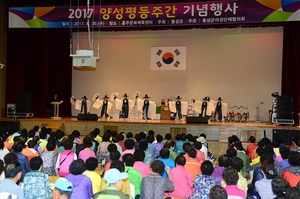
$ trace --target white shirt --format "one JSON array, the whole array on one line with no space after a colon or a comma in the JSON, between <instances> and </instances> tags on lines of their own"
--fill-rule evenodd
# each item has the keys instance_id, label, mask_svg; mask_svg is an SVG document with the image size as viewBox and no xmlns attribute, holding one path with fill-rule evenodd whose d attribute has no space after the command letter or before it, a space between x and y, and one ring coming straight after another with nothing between
<instances>
[{"instance_id":1,"label":"white shirt","mask_svg":"<svg viewBox=\"0 0 300 199\"><path fill-rule=\"evenodd\" d=\"M202 144L202 148L199 150L202 151L205 155L205 160L207 160L207 157L208 151L207 147Z\"/></svg>"}]
</instances>

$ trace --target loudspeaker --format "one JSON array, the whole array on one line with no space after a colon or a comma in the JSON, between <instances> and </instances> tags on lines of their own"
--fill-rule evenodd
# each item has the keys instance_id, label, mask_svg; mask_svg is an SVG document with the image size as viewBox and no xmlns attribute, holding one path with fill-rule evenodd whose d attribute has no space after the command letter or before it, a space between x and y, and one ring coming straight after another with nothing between
<instances>
[{"instance_id":1,"label":"loudspeaker","mask_svg":"<svg viewBox=\"0 0 300 199\"><path fill-rule=\"evenodd\" d=\"M204 124L208 124L208 119L210 118L206 117L194 117L188 116L190 117L186 117L186 123L195 123Z\"/></svg>"},{"instance_id":2,"label":"loudspeaker","mask_svg":"<svg viewBox=\"0 0 300 199\"><path fill-rule=\"evenodd\" d=\"M32 97L31 93L24 92L20 92L22 93L19 93L17 97L17 101L16 112L21 113L31 113L32 111Z\"/></svg>"},{"instance_id":3,"label":"loudspeaker","mask_svg":"<svg viewBox=\"0 0 300 199\"><path fill-rule=\"evenodd\" d=\"M299 130L295 130L279 129L273 129L273 141L279 139L281 140L284 145L290 145L292 143L292 139L295 137L300 137L300 132Z\"/></svg>"},{"instance_id":4,"label":"loudspeaker","mask_svg":"<svg viewBox=\"0 0 300 199\"><path fill-rule=\"evenodd\" d=\"M275 112L277 113L276 115L276 119L293 119L293 97L291 96L277 96L275 101L274 104Z\"/></svg>"},{"instance_id":5,"label":"loudspeaker","mask_svg":"<svg viewBox=\"0 0 300 199\"><path fill-rule=\"evenodd\" d=\"M97 121L98 119L98 118L97 114L78 114L77 119L80 120L90 120Z\"/></svg>"}]
</instances>

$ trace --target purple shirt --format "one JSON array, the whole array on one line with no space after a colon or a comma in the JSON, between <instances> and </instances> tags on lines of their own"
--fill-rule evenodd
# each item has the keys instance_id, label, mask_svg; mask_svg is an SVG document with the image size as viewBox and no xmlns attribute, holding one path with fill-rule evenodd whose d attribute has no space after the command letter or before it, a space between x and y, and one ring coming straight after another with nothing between
<instances>
[{"instance_id":1,"label":"purple shirt","mask_svg":"<svg viewBox=\"0 0 300 199\"><path fill-rule=\"evenodd\" d=\"M174 191L170 192L169 192L165 195L174 198L188 198L192 192L194 190L192 189L193 185L190 173L182 166L181 165L177 165L176 167L172 169L170 173L172 177L172 180L174 184Z\"/></svg>"},{"instance_id":2,"label":"purple shirt","mask_svg":"<svg viewBox=\"0 0 300 199\"><path fill-rule=\"evenodd\" d=\"M78 175L70 174L65 177L65 178L70 181L73 185L73 190L70 199L89 199L93 197L92 187L92 183L89 177L85 176L87 175L80 174Z\"/></svg>"},{"instance_id":3,"label":"purple shirt","mask_svg":"<svg viewBox=\"0 0 300 199\"><path fill-rule=\"evenodd\" d=\"M145 163L140 161L136 161L133 166L133 168L134 168L139 171L142 175L142 177L144 177L148 176L151 172L150 166L146 164Z\"/></svg>"},{"instance_id":4,"label":"purple shirt","mask_svg":"<svg viewBox=\"0 0 300 199\"><path fill-rule=\"evenodd\" d=\"M221 186L222 176L225 169L225 167L219 166L217 166L214 170L214 171L211 176L213 176L217 181L219 186L220 184Z\"/></svg>"}]
</instances>

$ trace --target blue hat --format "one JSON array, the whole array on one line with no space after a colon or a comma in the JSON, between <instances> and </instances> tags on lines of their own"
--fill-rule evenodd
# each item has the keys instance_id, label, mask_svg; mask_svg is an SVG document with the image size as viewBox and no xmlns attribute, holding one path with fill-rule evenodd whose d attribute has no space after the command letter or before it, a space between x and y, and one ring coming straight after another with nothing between
<instances>
[{"instance_id":1,"label":"blue hat","mask_svg":"<svg viewBox=\"0 0 300 199\"><path fill-rule=\"evenodd\" d=\"M128 178L128 174L124 172L120 172L118 169L114 168L112 168L105 172L104 177L105 180L110 184L112 184L120 180L122 180Z\"/></svg>"},{"instance_id":2,"label":"blue hat","mask_svg":"<svg viewBox=\"0 0 300 199\"><path fill-rule=\"evenodd\" d=\"M71 192L73 188L73 186L71 182L64 178L58 178L58 179L55 184L54 187L60 190L64 191Z\"/></svg>"}]
</instances>

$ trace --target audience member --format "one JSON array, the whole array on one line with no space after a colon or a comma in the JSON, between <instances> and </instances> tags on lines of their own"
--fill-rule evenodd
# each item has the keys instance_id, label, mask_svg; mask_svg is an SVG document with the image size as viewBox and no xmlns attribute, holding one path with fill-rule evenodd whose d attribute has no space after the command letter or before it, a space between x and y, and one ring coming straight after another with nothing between
<instances>
[{"instance_id":1,"label":"audience member","mask_svg":"<svg viewBox=\"0 0 300 199\"><path fill-rule=\"evenodd\" d=\"M134 168L142 174L142 177L144 177L148 176L151 172L150 166L144 163L145 153L142 149L138 149L140 150L135 150L134 154L135 162L133 166L133 168Z\"/></svg>"},{"instance_id":2,"label":"audience member","mask_svg":"<svg viewBox=\"0 0 300 199\"><path fill-rule=\"evenodd\" d=\"M55 167L56 173L58 175L62 177L63 177L69 174L70 173L69 168L72 162L77 159L77 155L72 151L73 143L73 141L69 139L67 139L67 140L63 142L63 147L64 145L65 150L58 155Z\"/></svg>"},{"instance_id":3,"label":"audience member","mask_svg":"<svg viewBox=\"0 0 300 199\"><path fill-rule=\"evenodd\" d=\"M159 160L164 163L165 166L171 168L169 169L173 169L175 166L175 165L174 161L169 158L169 154L170 154L169 150L165 148L161 149L160 153L160 157L156 159ZM168 178L167 172L165 171L164 170L162 177L164 178Z\"/></svg>"},{"instance_id":4,"label":"audience member","mask_svg":"<svg viewBox=\"0 0 300 199\"><path fill-rule=\"evenodd\" d=\"M106 171L110 169L111 162L117 160L119 160L121 156L121 153L120 155L119 151L116 150L114 151L109 152L110 155L109 156L110 161L105 164L104 171Z\"/></svg>"},{"instance_id":5,"label":"audience member","mask_svg":"<svg viewBox=\"0 0 300 199\"><path fill-rule=\"evenodd\" d=\"M110 162L111 162L111 157L110 156L111 152L117 151L117 146L115 144L111 143L112 144L109 144L107 148L108 152L108 154L104 159L105 165Z\"/></svg>"},{"instance_id":6,"label":"audience member","mask_svg":"<svg viewBox=\"0 0 300 199\"><path fill-rule=\"evenodd\" d=\"M194 184L196 176L201 173L200 166L201 168L201 163L199 163L196 159L196 150L194 148L190 148L188 151L188 156L190 156L186 159L186 163L184 167L191 175L192 181Z\"/></svg>"},{"instance_id":7,"label":"audience member","mask_svg":"<svg viewBox=\"0 0 300 199\"><path fill-rule=\"evenodd\" d=\"M1 199L5 194L7 198L14 198L21 199L25 199L24 194L22 188L16 183L21 179L22 173L22 165L18 162L14 162L12 163L6 164L5 167L4 171L5 173L5 179L1 181L0 182L0 193Z\"/></svg>"},{"instance_id":8,"label":"audience member","mask_svg":"<svg viewBox=\"0 0 300 199\"><path fill-rule=\"evenodd\" d=\"M148 150L147 152L148 144L146 141L140 141L139 146L140 149L144 151L145 155L144 162L145 164L150 165L152 161L153 162L154 160L153 156Z\"/></svg>"},{"instance_id":9,"label":"audience member","mask_svg":"<svg viewBox=\"0 0 300 199\"><path fill-rule=\"evenodd\" d=\"M205 155L203 151L201 151L202 146L201 142L196 141L195 143L194 141L194 147L196 150L196 160L200 163L204 162L205 160Z\"/></svg>"},{"instance_id":10,"label":"audience member","mask_svg":"<svg viewBox=\"0 0 300 199\"><path fill-rule=\"evenodd\" d=\"M93 134L95 138L94 138L97 142L99 145L102 141L102 137L100 135L100 129L99 128L95 128L93 131Z\"/></svg>"},{"instance_id":11,"label":"audience member","mask_svg":"<svg viewBox=\"0 0 300 199\"><path fill-rule=\"evenodd\" d=\"M124 151L123 151L122 155L129 154L133 154L135 150L134 151L134 147L135 141L132 139L127 139L125 142L125 146L126 150Z\"/></svg>"},{"instance_id":12,"label":"audience member","mask_svg":"<svg viewBox=\"0 0 300 199\"><path fill-rule=\"evenodd\" d=\"M230 166L235 169L238 173L239 178L237 183L237 187L242 190L246 192L247 194L248 187L248 183L246 178L242 175L243 161L241 158L237 157L233 157L231 160ZM224 185L225 187L225 184Z\"/></svg>"},{"instance_id":13,"label":"audience member","mask_svg":"<svg viewBox=\"0 0 300 199\"><path fill-rule=\"evenodd\" d=\"M290 156L289 156L288 160L291 166L285 168L283 172L282 177L286 179L291 187L294 187L299 183L300 179L300 153L298 152L291 152Z\"/></svg>"},{"instance_id":14,"label":"audience member","mask_svg":"<svg viewBox=\"0 0 300 199\"><path fill-rule=\"evenodd\" d=\"M135 193L135 197L133 198L139 198L140 193L140 189L143 176L142 175L139 171L132 167L134 166L135 160L133 155L129 153L122 155L123 162L125 163L125 170L128 175L128 179L130 183L134 185ZM126 145L126 142L125 143Z\"/></svg>"},{"instance_id":15,"label":"audience member","mask_svg":"<svg viewBox=\"0 0 300 199\"><path fill-rule=\"evenodd\" d=\"M110 140L110 135L109 133L105 133L102 138L102 142L99 143L97 153L98 162L101 162L104 167L104 160L105 158L108 154L108 150L107 148L110 143L111 143Z\"/></svg>"},{"instance_id":16,"label":"audience member","mask_svg":"<svg viewBox=\"0 0 300 199\"><path fill-rule=\"evenodd\" d=\"M287 199L298 199L300 195L300 189L296 187L292 187L288 189L286 193L284 198Z\"/></svg>"},{"instance_id":17,"label":"audience member","mask_svg":"<svg viewBox=\"0 0 300 199\"><path fill-rule=\"evenodd\" d=\"M77 159L72 162L69 168L70 172L65 178L70 181L73 185L73 189L72 194L70 199L78 199L76 198L85 199L89 199L93 197L92 183L90 179L90 178L83 174L86 168L84 161L81 159Z\"/></svg>"},{"instance_id":18,"label":"audience member","mask_svg":"<svg viewBox=\"0 0 300 199\"><path fill-rule=\"evenodd\" d=\"M95 152L92 150L91 149L92 145L92 141L90 137L86 136L83 140L84 150L80 151L79 154L79 158L83 160L85 162L88 158L92 157L96 158Z\"/></svg>"},{"instance_id":19,"label":"audience member","mask_svg":"<svg viewBox=\"0 0 300 199\"><path fill-rule=\"evenodd\" d=\"M46 138L47 138L47 131L46 133L47 129L43 127L42 126L41 131L39 134L39 139L40 137L39 142L40 148L39 152L41 153L44 148L46 147L47 143L48 142Z\"/></svg>"},{"instance_id":20,"label":"audience member","mask_svg":"<svg viewBox=\"0 0 300 199\"><path fill-rule=\"evenodd\" d=\"M236 148L235 150L234 145L232 145L229 147L228 148L226 151L226 153L227 157L231 159L231 158L236 157L237 153Z\"/></svg>"},{"instance_id":21,"label":"audience member","mask_svg":"<svg viewBox=\"0 0 300 199\"><path fill-rule=\"evenodd\" d=\"M245 149L244 149L241 141L236 141L234 144L234 148L236 149L237 153L236 157L239 157L243 162L243 167L241 171L240 171L242 176L244 176L244 175L249 167L250 167L250 160L246 153Z\"/></svg>"},{"instance_id":22,"label":"audience member","mask_svg":"<svg viewBox=\"0 0 300 199\"><path fill-rule=\"evenodd\" d=\"M213 165L209 160L205 161L201 164L201 172L203 173L196 176L193 190L192 194L189 197L189 199L199 198L196 196L200 196L200 198L207 198L209 197L209 193L212 187L219 184L218 183L217 180L213 177L210 175L212 174L214 170Z\"/></svg>"},{"instance_id":23,"label":"audience member","mask_svg":"<svg viewBox=\"0 0 300 199\"><path fill-rule=\"evenodd\" d=\"M281 146L279 150L281 156L279 157L281 158L276 157L276 161L277 159L281 167L281 168L283 172L285 168L291 166L288 160L288 158L290 154L290 150L285 146Z\"/></svg>"},{"instance_id":24,"label":"audience member","mask_svg":"<svg viewBox=\"0 0 300 199\"><path fill-rule=\"evenodd\" d=\"M169 158L173 160L175 160L177 156L177 155L174 150L175 150L175 141L171 140L169 140L169 141L165 143L164 147L168 149L169 149L170 153L170 154Z\"/></svg>"},{"instance_id":25,"label":"audience member","mask_svg":"<svg viewBox=\"0 0 300 199\"><path fill-rule=\"evenodd\" d=\"M172 135L170 133L166 133L163 141L164 145L168 142L172 140Z\"/></svg>"},{"instance_id":26,"label":"audience member","mask_svg":"<svg viewBox=\"0 0 300 199\"><path fill-rule=\"evenodd\" d=\"M184 153L183 145L186 141L186 136L183 132L182 134L177 134L175 137L175 150L174 150L176 153L178 155L182 153Z\"/></svg>"},{"instance_id":27,"label":"audience member","mask_svg":"<svg viewBox=\"0 0 300 199\"><path fill-rule=\"evenodd\" d=\"M215 168L212 174L212 175L217 181L219 186L220 184L221 186L222 177L223 173L226 168L230 166L230 160L227 155L223 155L218 157L218 166L216 167Z\"/></svg>"},{"instance_id":28,"label":"audience member","mask_svg":"<svg viewBox=\"0 0 300 199\"><path fill-rule=\"evenodd\" d=\"M273 193L277 196L273 199L284 199L285 197L285 195L288 189L289 189L289 185L287 181L283 178L279 176L275 176L277 177L274 177L271 184L272 185L272 189Z\"/></svg>"},{"instance_id":29,"label":"audience member","mask_svg":"<svg viewBox=\"0 0 300 199\"><path fill-rule=\"evenodd\" d=\"M64 178L58 178L54 185L54 188L52 193L53 197L53 199L69 199L72 193L73 186L72 183Z\"/></svg>"},{"instance_id":30,"label":"audience member","mask_svg":"<svg viewBox=\"0 0 300 199\"><path fill-rule=\"evenodd\" d=\"M124 179L123 180L123 185L121 191L123 193L126 195L130 196L130 198L134 198L135 195L133 185L129 182L128 178ZM110 169L112 169L114 168L119 170L119 172L125 172L125 165L122 161L118 160L114 160L116 161L112 161L111 164ZM103 178L102 178L100 186L100 191L102 191L106 189L108 184L106 180ZM102 174L103 177L105 173L104 171L104 174Z\"/></svg>"},{"instance_id":31,"label":"audience member","mask_svg":"<svg viewBox=\"0 0 300 199\"><path fill-rule=\"evenodd\" d=\"M141 190L140 198L143 199L159 199L164 198L164 196L165 192L174 190L174 185L172 181L172 178L170 174L170 169L167 165L166 168L163 162L159 160L156 160L152 162L150 166L151 170L151 174L146 177L142 179ZM162 176L164 172L166 172L168 176L168 178L163 178Z\"/></svg>"},{"instance_id":32,"label":"audience member","mask_svg":"<svg viewBox=\"0 0 300 199\"><path fill-rule=\"evenodd\" d=\"M0 159L0 181L4 179L5 178L4 169L4 161Z\"/></svg>"},{"instance_id":33,"label":"audience member","mask_svg":"<svg viewBox=\"0 0 300 199\"><path fill-rule=\"evenodd\" d=\"M217 185L213 187L212 187L209 194L209 199L227 199L228 197L226 190L222 187L218 185Z\"/></svg>"},{"instance_id":34,"label":"audience member","mask_svg":"<svg viewBox=\"0 0 300 199\"><path fill-rule=\"evenodd\" d=\"M118 143L121 147L123 152L124 151L126 150L125 146L124 139L125 138L122 132L118 134L118 139L119 139Z\"/></svg>"},{"instance_id":35,"label":"audience member","mask_svg":"<svg viewBox=\"0 0 300 199\"><path fill-rule=\"evenodd\" d=\"M125 199L129 199L130 197L121 192L121 191L123 184L123 180L127 178L128 178L128 174L124 172L120 172L118 169L114 168L111 168L113 169L109 169L104 175L104 178L108 184L108 187L104 190L95 194L94 199L101 199L114 198Z\"/></svg>"},{"instance_id":36,"label":"audience member","mask_svg":"<svg viewBox=\"0 0 300 199\"><path fill-rule=\"evenodd\" d=\"M31 171L27 173L26 174L24 178L24 195L26 199L33 199L38 198L51 199L52 197L52 193L50 189L50 183L48 177L48 175L42 172L41 173L43 163L42 159L39 157L33 157L30 161L30 165Z\"/></svg>"},{"instance_id":37,"label":"audience member","mask_svg":"<svg viewBox=\"0 0 300 199\"><path fill-rule=\"evenodd\" d=\"M134 149L137 150L139 149L139 142L141 141L141 137L139 133L135 134L135 140Z\"/></svg>"},{"instance_id":38,"label":"audience member","mask_svg":"<svg viewBox=\"0 0 300 199\"><path fill-rule=\"evenodd\" d=\"M112 143L116 145L117 149L121 155L122 156L123 151L121 145L120 147L118 135L116 135L112 137Z\"/></svg>"},{"instance_id":39,"label":"audience member","mask_svg":"<svg viewBox=\"0 0 300 199\"><path fill-rule=\"evenodd\" d=\"M253 156L253 151L254 153L257 147L258 147L257 143L254 142L256 142L256 138L254 136L250 136L249 139L250 142L247 147L246 152L246 153L250 159L253 159L257 157Z\"/></svg>"},{"instance_id":40,"label":"audience member","mask_svg":"<svg viewBox=\"0 0 300 199\"><path fill-rule=\"evenodd\" d=\"M156 143L154 143L155 149L155 157L159 156L159 154L160 150L164 147L163 140L163 139L162 135L158 134L156 136Z\"/></svg>"},{"instance_id":41,"label":"audience member","mask_svg":"<svg viewBox=\"0 0 300 199\"><path fill-rule=\"evenodd\" d=\"M9 153L9 150L8 149L4 147L4 142L1 136L0 139L0 160L4 160L4 156Z\"/></svg>"},{"instance_id":42,"label":"audience member","mask_svg":"<svg viewBox=\"0 0 300 199\"><path fill-rule=\"evenodd\" d=\"M16 142L13 146L12 148L13 150L16 154L18 158L18 160L22 166L22 175L20 181L21 182L23 182L24 177L26 173L30 171L29 162L27 156L26 156L21 153L24 147L24 146L23 142Z\"/></svg>"},{"instance_id":43,"label":"audience member","mask_svg":"<svg viewBox=\"0 0 300 199\"><path fill-rule=\"evenodd\" d=\"M186 160L183 155L179 155L178 157L177 155L175 162L176 164L175 168L171 169L170 175L171 173L172 180L174 184L174 191L168 192L165 195L169 197L176 198L188 198L192 192L193 190L193 185L190 173L184 168L184 166L186 162Z\"/></svg>"},{"instance_id":44,"label":"audience member","mask_svg":"<svg viewBox=\"0 0 300 199\"><path fill-rule=\"evenodd\" d=\"M152 158L155 158L155 155L156 149L153 143L154 141L154 136L150 135L149 134L146 138L146 140L148 144L147 149L146 149L152 156Z\"/></svg>"},{"instance_id":45,"label":"audience member","mask_svg":"<svg viewBox=\"0 0 300 199\"><path fill-rule=\"evenodd\" d=\"M196 141L201 143L202 144L201 151L204 153L205 157L205 161L208 157L208 149L205 145L206 142L207 144L206 139L206 138L202 136L200 136L200 137L196 139Z\"/></svg>"},{"instance_id":46,"label":"audience member","mask_svg":"<svg viewBox=\"0 0 300 199\"><path fill-rule=\"evenodd\" d=\"M92 186L93 194L95 194L100 191L101 178L99 174L96 172L94 171L96 170L98 166L98 162L97 158L93 157L91 157L86 160L86 171L83 172L83 174L89 177L92 183Z\"/></svg>"},{"instance_id":47,"label":"audience member","mask_svg":"<svg viewBox=\"0 0 300 199\"><path fill-rule=\"evenodd\" d=\"M56 151L54 151L54 150L56 146L56 142L54 141L49 141L46 146L46 150L42 151L42 152L40 155L43 161L43 165L42 170L43 172L50 176L54 176L56 175L55 168L56 163L58 155Z\"/></svg>"},{"instance_id":48,"label":"audience member","mask_svg":"<svg viewBox=\"0 0 300 199\"><path fill-rule=\"evenodd\" d=\"M71 134L75 137L74 142L76 145L82 144L82 141L80 137L80 132L77 130L73 130Z\"/></svg>"},{"instance_id":49,"label":"audience member","mask_svg":"<svg viewBox=\"0 0 300 199\"><path fill-rule=\"evenodd\" d=\"M246 197L246 193L242 190L237 187L237 183L239 178L238 173L236 170L230 167L229 167L225 169L223 173L223 178L226 184L226 186L224 187L228 195L228 198L243 199L247 198Z\"/></svg>"}]
</instances>

